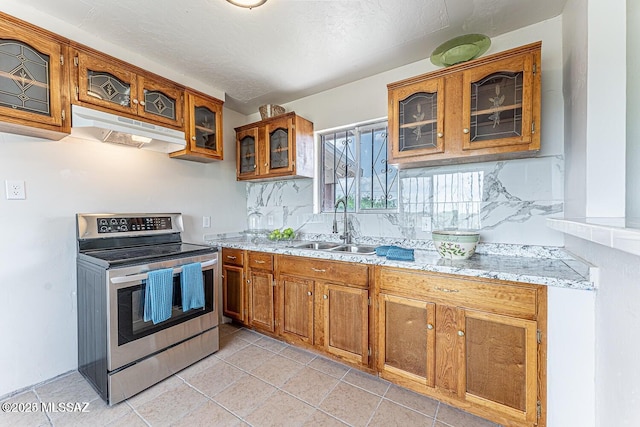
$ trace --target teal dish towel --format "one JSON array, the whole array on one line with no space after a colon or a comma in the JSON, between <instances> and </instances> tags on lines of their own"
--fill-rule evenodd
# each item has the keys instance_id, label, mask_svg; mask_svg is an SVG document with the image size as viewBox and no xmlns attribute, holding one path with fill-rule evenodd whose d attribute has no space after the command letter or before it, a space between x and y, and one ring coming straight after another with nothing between
<instances>
[{"instance_id":1,"label":"teal dish towel","mask_svg":"<svg viewBox=\"0 0 640 427\"><path fill-rule=\"evenodd\" d=\"M204 308L204 286L202 272L202 267L201 263L190 263L182 266L182 272L180 277L181 283L181 292L183 313L191 309Z\"/></svg>"},{"instance_id":2,"label":"teal dish towel","mask_svg":"<svg viewBox=\"0 0 640 427\"><path fill-rule=\"evenodd\" d=\"M384 246L379 246L375 248L376 255L379 256L387 256L388 251L391 249L401 249L397 246L390 245L386 245Z\"/></svg>"},{"instance_id":3,"label":"teal dish towel","mask_svg":"<svg viewBox=\"0 0 640 427\"><path fill-rule=\"evenodd\" d=\"M408 249L397 247L395 248L390 248L387 252L386 256L388 260L412 261L414 261L414 249Z\"/></svg>"},{"instance_id":4,"label":"teal dish towel","mask_svg":"<svg viewBox=\"0 0 640 427\"><path fill-rule=\"evenodd\" d=\"M155 325L170 318L172 314L173 288L173 268L166 269L161 269L148 272L148 277L146 281L144 309L144 322L151 320Z\"/></svg>"}]
</instances>

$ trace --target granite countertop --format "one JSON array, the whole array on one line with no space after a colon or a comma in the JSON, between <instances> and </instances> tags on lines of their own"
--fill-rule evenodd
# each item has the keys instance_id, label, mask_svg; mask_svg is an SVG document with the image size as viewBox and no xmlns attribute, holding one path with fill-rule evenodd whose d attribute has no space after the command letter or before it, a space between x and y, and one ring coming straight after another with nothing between
<instances>
[{"instance_id":1,"label":"granite countertop","mask_svg":"<svg viewBox=\"0 0 640 427\"><path fill-rule=\"evenodd\" d=\"M590 279L592 266L577 258L561 248L536 247L523 245L479 244L476 253L470 259L456 261L441 258L434 249L430 241L401 241L389 239L383 241L379 239L361 239L356 243L370 245L391 244L414 249L415 262L389 260L381 256L344 253L321 250L300 249L295 247L303 241L283 242L271 242L265 239L260 239L239 235L217 235L205 236L205 240L208 244L216 246L316 258L387 266L434 272L536 284L573 289L594 290L596 284ZM326 236L304 236L304 241L332 241Z\"/></svg>"}]
</instances>

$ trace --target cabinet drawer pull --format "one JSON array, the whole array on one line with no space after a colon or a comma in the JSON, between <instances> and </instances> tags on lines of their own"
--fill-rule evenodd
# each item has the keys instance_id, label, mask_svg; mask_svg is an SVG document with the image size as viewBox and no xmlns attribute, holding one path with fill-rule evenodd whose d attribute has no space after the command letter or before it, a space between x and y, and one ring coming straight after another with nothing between
<instances>
[{"instance_id":1,"label":"cabinet drawer pull","mask_svg":"<svg viewBox=\"0 0 640 427\"><path fill-rule=\"evenodd\" d=\"M456 289L451 289L445 288L435 287L435 290L447 293L456 293L460 291Z\"/></svg>"},{"instance_id":2,"label":"cabinet drawer pull","mask_svg":"<svg viewBox=\"0 0 640 427\"><path fill-rule=\"evenodd\" d=\"M318 272L323 273L327 271L324 269L317 269L312 267L311 270L315 272Z\"/></svg>"},{"instance_id":3,"label":"cabinet drawer pull","mask_svg":"<svg viewBox=\"0 0 640 427\"><path fill-rule=\"evenodd\" d=\"M434 328L433 324L429 323L427 325L427 329L432 330Z\"/></svg>"},{"instance_id":4,"label":"cabinet drawer pull","mask_svg":"<svg viewBox=\"0 0 640 427\"><path fill-rule=\"evenodd\" d=\"M238 258L235 256L227 255L227 258L230 259L234 260Z\"/></svg>"},{"instance_id":5,"label":"cabinet drawer pull","mask_svg":"<svg viewBox=\"0 0 640 427\"><path fill-rule=\"evenodd\" d=\"M255 263L258 264L265 264L266 262L262 260L255 260Z\"/></svg>"},{"instance_id":6,"label":"cabinet drawer pull","mask_svg":"<svg viewBox=\"0 0 640 427\"><path fill-rule=\"evenodd\" d=\"M465 335L464 331L460 330L459 329L458 334L460 337L461 337Z\"/></svg>"}]
</instances>

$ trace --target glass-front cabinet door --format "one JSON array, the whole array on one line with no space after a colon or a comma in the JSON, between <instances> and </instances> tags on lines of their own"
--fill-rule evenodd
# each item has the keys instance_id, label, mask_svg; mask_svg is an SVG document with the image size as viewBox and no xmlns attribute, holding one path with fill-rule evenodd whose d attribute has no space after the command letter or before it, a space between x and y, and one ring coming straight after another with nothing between
<instances>
[{"instance_id":1,"label":"glass-front cabinet door","mask_svg":"<svg viewBox=\"0 0 640 427\"><path fill-rule=\"evenodd\" d=\"M176 86L159 82L149 77L138 76L138 87L140 92L134 102L139 102L138 109L138 115L159 122L181 128L183 127L183 104L184 90Z\"/></svg>"},{"instance_id":2,"label":"glass-front cabinet door","mask_svg":"<svg viewBox=\"0 0 640 427\"><path fill-rule=\"evenodd\" d=\"M28 126L36 126L61 127L63 123L62 102L62 84L63 52L60 43L46 38L12 25L8 22L0 22L0 115L13 118L16 122L25 121Z\"/></svg>"},{"instance_id":3,"label":"glass-front cabinet door","mask_svg":"<svg viewBox=\"0 0 640 427\"><path fill-rule=\"evenodd\" d=\"M237 175L240 177L250 177L258 174L257 158L258 150L258 128L257 127L237 132L236 138L237 140L236 146L237 150Z\"/></svg>"},{"instance_id":4,"label":"glass-front cabinet door","mask_svg":"<svg viewBox=\"0 0 640 427\"><path fill-rule=\"evenodd\" d=\"M465 72L463 78L463 149L468 150L529 143L537 125L533 119L533 87L534 63L532 54L526 54L488 64Z\"/></svg>"},{"instance_id":5,"label":"glass-front cabinet door","mask_svg":"<svg viewBox=\"0 0 640 427\"><path fill-rule=\"evenodd\" d=\"M440 153L444 152L444 79L436 78L398 89L390 94L391 114L389 125L392 136L392 158L402 158L420 155Z\"/></svg>"},{"instance_id":6,"label":"glass-front cabinet door","mask_svg":"<svg viewBox=\"0 0 640 427\"><path fill-rule=\"evenodd\" d=\"M267 141L267 156L265 164L265 174L274 174L287 173L293 171L293 144L292 140L293 120L291 117L279 120L275 120L266 124L265 130Z\"/></svg>"},{"instance_id":7,"label":"glass-front cabinet door","mask_svg":"<svg viewBox=\"0 0 640 427\"><path fill-rule=\"evenodd\" d=\"M137 78L135 73L117 66L110 62L78 50L76 58L78 77L76 96L79 101L130 114L137 114L137 105L131 100L137 95Z\"/></svg>"},{"instance_id":8,"label":"glass-front cabinet door","mask_svg":"<svg viewBox=\"0 0 640 427\"><path fill-rule=\"evenodd\" d=\"M191 152L196 153L205 154L210 158L222 160L223 156L222 135L222 105L211 98L207 98L201 97L195 94L190 93L187 95L189 108L189 131L188 140Z\"/></svg>"}]
</instances>

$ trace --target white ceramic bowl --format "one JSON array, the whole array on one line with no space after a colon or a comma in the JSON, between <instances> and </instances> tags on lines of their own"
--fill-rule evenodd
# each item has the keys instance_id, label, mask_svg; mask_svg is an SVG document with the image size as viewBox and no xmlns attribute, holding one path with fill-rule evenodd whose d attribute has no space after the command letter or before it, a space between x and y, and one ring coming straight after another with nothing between
<instances>
[{"instance_id":1,"label":"white ceramic bowl","mask_svg":"<svg viewBox=\"0 0 640 427\"><path fill-rule=\"evenodd\" d=\"M479 233L475 231L471 231L457 230L453 231L445 230L433 230L432 237L435 249L437 250L441 257L456 260L467 259L475 253L476 247L479 240Z\"/></svg>"}]
</instances>

